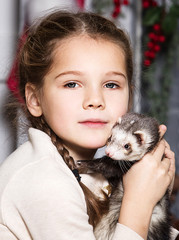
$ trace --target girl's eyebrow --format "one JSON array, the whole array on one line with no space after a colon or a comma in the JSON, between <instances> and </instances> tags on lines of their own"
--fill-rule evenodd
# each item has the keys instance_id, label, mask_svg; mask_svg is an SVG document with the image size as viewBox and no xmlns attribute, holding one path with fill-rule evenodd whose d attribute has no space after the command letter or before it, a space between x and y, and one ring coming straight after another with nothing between
<instances>
[{"instance_id":1,"label":"girl's eyebrow","mask_svg":"<svg viewBox=\"0 0 179 240\"><path fill-rule=\"evenodd\" d=\"M70 75L70 74L78 76L81 75L83 75L82 72L78 71L65 71L67 72L63 72L59 74L55 77L55 79L61 76Z\"/></svg>"},{"instance_id":2,"label":"girl's eyebrow","mask_svg":"<svg viewBox=\"0 0 179 240\"><path fill-rule=\"evenodd\" d=\"M106 72L106 76L117 75L117 76L121 76L126 79L126 78L125 74L121 73L122 72L111 71L107 73Z\"/></svg>"},{"instance_id":3,"label":"girl's eyebrow","mask_svg":"<svg viewBox=\"0 0 179 240\"><path fill-rule=\"evenodd\" d=\"M71 75L81 76L84 75L82 72L78 71L66 71L64 72L63 72L59 74L55 77L55 79L62 76L68 75L72 74ZM120 72L114 71L110 71L105 74L107 77L108 77L113 75L122 76L125 80L126 78L125 74L124 74Z\"/></svg>"}]
</instances>

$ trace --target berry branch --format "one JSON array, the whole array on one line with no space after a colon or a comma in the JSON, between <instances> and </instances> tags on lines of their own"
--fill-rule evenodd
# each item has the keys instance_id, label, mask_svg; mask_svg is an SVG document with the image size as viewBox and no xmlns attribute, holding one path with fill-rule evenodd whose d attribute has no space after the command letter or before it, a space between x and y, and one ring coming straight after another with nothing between
<instances>
[{"instance_id":1,"label":"berry branch","mask_svg":"<svg viewBox=\"0 0 179 240\"><path fill-rule=\"evenodd\" d=\"M179 49L178 44L179 39L177 25L178 20L179 16L179 4L177 0L171 1L170 7L166 6L165 0L162 1L160 5L156 1L150 0L142 0L143 12L143 44L145 48L143 56L142 89L143 93L142 92L143 98L142 103L144 103L142 111L146 112L155 117L165 124L167 120L168 105L170 93L170 89L172 82L172 69L175 63L175 59L179 53Z\"/></svg>"}]
</instances>

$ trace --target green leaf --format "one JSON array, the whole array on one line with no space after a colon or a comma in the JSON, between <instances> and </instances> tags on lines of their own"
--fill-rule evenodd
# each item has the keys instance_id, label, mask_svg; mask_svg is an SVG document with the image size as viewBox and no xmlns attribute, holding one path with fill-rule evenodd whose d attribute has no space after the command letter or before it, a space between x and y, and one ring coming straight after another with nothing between
<instances>
[{"instance_id":1,"label":"green leaf","mask_svg":"<svg viewBox=\"0 0 179 240\"><path fill-rule=\"evenodd\" d=\"M166 35L171 34L176 30L177 26L177 18L169 15L167 15L163 21L162 24L162 29Z\"/></svg>"},{"instance_id":2,"label":"green leaf","mask_svg":"<svg viewBox=\"0 0 179 240\"><path fill-rule=\"evenodd\" d=\"M171 6L169 13L171 16L176 16L174 17L179 18L179 4L175 4Z\"/></svg>"},{"instance_id":3,"label":"green leaf","mask_svg":"<svg viewBox=\"0 0 179 240\"><path fill-rule=\"evenodd\" d=\"M162 8L160 7L153 7L155 8L151 8L147 10L146 11L145 15L143 19L143 24L146 26L151 26L158 22L160 19Z\"/></svg>"}]
</instances>

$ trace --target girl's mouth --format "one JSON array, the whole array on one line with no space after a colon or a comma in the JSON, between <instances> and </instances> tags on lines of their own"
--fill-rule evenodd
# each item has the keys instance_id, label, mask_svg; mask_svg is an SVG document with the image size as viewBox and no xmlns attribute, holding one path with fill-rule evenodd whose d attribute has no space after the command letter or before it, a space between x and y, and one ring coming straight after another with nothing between
<instances>
[{"instance_id":1,"label":"girl's mouth","mask_svg":"<svg viewBox=\"0 0 179 240\"><path fill-rule=\"evenodd\" d=\"M105 121L97 119L87 119L89 120L85 120L78 123L82 124L84 126L92 128L99 128L104 127L107 123L107 121Z\"/></svg>"}]
</instances>

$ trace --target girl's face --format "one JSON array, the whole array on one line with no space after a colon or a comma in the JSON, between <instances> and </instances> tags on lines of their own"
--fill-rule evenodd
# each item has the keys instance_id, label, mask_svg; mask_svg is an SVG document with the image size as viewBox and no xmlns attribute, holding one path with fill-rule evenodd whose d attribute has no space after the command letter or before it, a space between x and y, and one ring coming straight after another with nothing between
<instances>
[{"instance_id":1,"label":"girl's face","mask_svg":"<svg viewBox=\"0 0 179 240\"><path fill-rule=\"evenodd\" d=\"M38 113L30 112L34 115L39 116L43 114L48 124L53 130L63 141L72 156L76 159L80 159L85 151L86 152L93 154L96 149L105 145L106 141L110 134L111 129L118 118L127 112L128 108L129 93L124 54L120 47L115 44L105 40L94 40L87 36L78 36L66 41L57 46L54 56L54 63L50 72L46 75L42 89L38 93L37 97L38 101Z\"/></svg>"}]
</instances>

